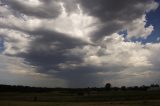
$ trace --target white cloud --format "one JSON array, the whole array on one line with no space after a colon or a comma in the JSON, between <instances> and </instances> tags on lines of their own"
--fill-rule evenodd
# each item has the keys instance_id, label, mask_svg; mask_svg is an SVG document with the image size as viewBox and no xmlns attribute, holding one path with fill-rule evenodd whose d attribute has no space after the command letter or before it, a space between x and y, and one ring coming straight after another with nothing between
<instances>
[{"instance_id":1,"label":"white cloud","mask_svg":"<svg viewBox=\"0 0 160 106\"><path fill-rule=\"evenodd\" d=\"M160 41L160 37L157 37L157 41Z\"/></svg>"},{"instance_id":2,"label":"white cloud","mask_svg":"<svg viewBox=\"0 0 160 106\"><path fill-rule=\"evenodd\" d=\"M88 45L82 48L76 48L71 50L72 55L84 55L84 61L86 64L95 65L105 66L107 67L109 65L113 65L113 68L115 65L119 65L129 67L127 66L131 67L146 66L150 65L150 62L149 62L147 57L150 55L150 51L144 47L146 46L144 45L139 42L133 43L135 42L126 42L122 36L115 33L116 34L114 34L110 36L105 37L105 38L101 43L100 45L96 46L94 46Z\"/></svg>"},{"instance_id":3,"label":"white cloud","mask_svg":"<svg viewBox=\"0 0 160 106\"><path fill-rule=\"evenodd\" d=\"M145 26L147 22L146 17L144 14L141 18L135 20L134 19L132 23L127 26L127 30L128 34L127 38L130 38L128 39L133 38L145 38L145 39L151 34L154 29L155 28L151 25L146 27L147 26Z\"/></svg>"},{"instance_id":4,"label":"white cloud","mask_svg":"<svg viewBox=\"0 0 160 106\"><path fill-rule=\"evenodd\" d=\"M73 67L76 69L75 67L81 67L88 66L99 67L97 70L97 76L102 76L102 80L104 76L104 82L109 81L114 83L124 85L122 84L136 83L133 85L140 84L146 84L153 83L153 80L152 81L147 79L154 79L158 78L159 77L151 78L156 74L154 73L159 73L160 68L159 67L160 63L160 59L158 55L159 53L160 55L160 44L158 43L151 43L143 44L139 42L135 42L125 41L125 40L122 35L116 34L116 33L106 37L105 38L101 43L101 44L97 46L89 45L82 48L76 48L71 50L70 53L73 55L75 55L83 57L83 63L79 64ZM68 67L64 67L67 68L72 68L72 66ZM107 79L108 76L111 79ZM120 81L124 82L122 83L118 82ZM138 80L142 80L142 82L140 81ZM113 76L115 77L110 77Z\"/></svg>"},{"instance_id":5,"label":"white cloud","mask_svg":"<svg viewBox=\"0 0 160 106\"><path fill-rule=\"evenodd\" d=\"M77 7L75 11L78 11L74 13L67 13L67 12L62 2L61 6L62 9L62 11L63 9L62 14L61 14L56 18L52 20L47 20L43 22L47 29L54 30L55 30L61 33L64 33L72 37L79 38L83 40L90 41L90 35L93 31L97 29L97 26L93 25L99 20L91 16L89 16L85 14L83 14L83 12L78 4L77 3Z\"/></svg>"},{"instance_id":6,"label":"white cloud","mask_svg":"<svg viewBox=\"0 0 160 106\"><path fill-rule=\"evenodd\" d=\"M22 32L17 31L13 30L5 29L0 29L0 37L2 37L5 42L4 43L4 49L3 54L12 55L16 55L20 53L24 53L27 52L27 49L29 45L30 40L31 42L30 36Z\"/></svg>"}]
</instances>

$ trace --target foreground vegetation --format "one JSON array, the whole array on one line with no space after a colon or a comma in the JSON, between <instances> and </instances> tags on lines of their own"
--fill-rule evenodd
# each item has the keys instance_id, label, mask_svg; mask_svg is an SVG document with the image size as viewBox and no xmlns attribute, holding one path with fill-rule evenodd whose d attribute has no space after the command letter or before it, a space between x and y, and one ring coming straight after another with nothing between
<instances>
[{"instance_id":1,"label":"foreground vegetation","mask_svg":"<svg viewBox=\"0 0 160 106\"><path fill-rule=\"evenodd\" d=\"M93 91L88 94L83 94L82 91L68 92L70 91L52 91L54 92L33 93L11 92L6 92L0 93L0 106L160 106L160 92L158 91Z\"/></svg>"},{"instance_id":2,"label":"foreground vegetation","mask_svg":"<svg viewBox=\"0 0 160 106\"><path fill-rule=\"evenodd\" d=\"M0 106L160 106L160 101L154 101L156 100L152 101L154 100L150 101L152 100L148 101L125 101L109 102L19 102L19 101L17 102L13 101L15 102L11 101L0 101Z\"/></svg>"},{"instance_id":3,"label":"foreground vegetation","mask_svg":"<svg viewBox=\"0 0 160 106\"><path fill-rule=\"evenodd\" d=\"M149 87L133 87L127 88L123 87L119 88L112 87L111 89L110 85L108 85L104 88L85 88L81 89L79 88L75 89L67 88L36 88L32 87L16 86L10 86L2 85L4 86L0 86L0 106L160 106L160 91L158 90L148 90Z\"/></svg>"}]
</instances>

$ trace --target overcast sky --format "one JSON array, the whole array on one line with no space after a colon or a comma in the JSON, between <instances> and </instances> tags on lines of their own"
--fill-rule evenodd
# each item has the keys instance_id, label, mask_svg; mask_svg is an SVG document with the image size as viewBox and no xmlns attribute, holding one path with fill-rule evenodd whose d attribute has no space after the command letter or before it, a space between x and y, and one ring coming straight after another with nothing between
<instances>
[{"instance_id":1,"label":"overcast sky","mask_svg":"<svg viewBox=\"0 0 160 106\"><path fill-rule=\"evenodd\" d=\"M160 84L160 14L159 1L149 0L0 0L0 84L26 85L33 86L58 87L97 87L104 86L105 83L109 82L115 86L122 86L147 85L152 83L156 83Z\"/></svg>"}]
</instances>

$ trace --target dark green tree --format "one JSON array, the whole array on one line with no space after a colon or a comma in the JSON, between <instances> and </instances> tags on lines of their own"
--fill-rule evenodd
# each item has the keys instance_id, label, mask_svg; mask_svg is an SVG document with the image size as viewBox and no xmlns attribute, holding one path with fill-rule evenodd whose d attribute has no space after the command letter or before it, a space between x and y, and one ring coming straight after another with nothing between
<instances>
[{"instance_id":1,"label":"dark green tree","mask_svg":"<svg viewBox=\"0 0 160 106\"><path fill-rule=\"evenodd\" d=\"M110 83L106 83L105 88L106 90L110 90L111 88L111 84Z\"/></svg>"}]
</instances>

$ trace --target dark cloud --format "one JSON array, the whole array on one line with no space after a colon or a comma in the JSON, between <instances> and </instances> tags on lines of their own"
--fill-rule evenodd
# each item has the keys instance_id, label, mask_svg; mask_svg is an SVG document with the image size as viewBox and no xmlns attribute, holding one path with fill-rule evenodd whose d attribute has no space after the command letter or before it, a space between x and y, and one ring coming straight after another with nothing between
<instances>
[{"instance_id":1,"label":"dark cloud","mask_svg":"<svg viewBox=\"0 0 160 106\"><path fill-rule=\"evenodd\" d=\"M52 0L53 1L49 0L40 0L41 4L36 5L34 4L29 4L24 1L16 0L1 0L1 2L9 6L15 13L18 12L26 15L33 16L40 18L54 18L58 16L60 14L61 10L60 6L57 2Z\"/></svg>"},{"instance_id":2,"label":"dark cloud","mask_svg":"<svg viewBox=\"0 0 160 106\"><path fill-rule=\"evenodd\" d=\"M121 21L125 20L125 21L129 20L133 20L133 19L141 17L142 14L146 11L147 7L147 5L148 5L154 0L147 0L149 1L143 0L136 0L132 1L128 0L119 1L115 0L80 0L82 5L83 6L85 11L90 14L90 15L95 16L99 18L103 21L117 20Z\"/></svg>"},{"instance_id":3,"label":"dark cloud","mask_svg":"<svg viewBox=\"0 0 160 106\"><path fill-rule=\"evenodd\" d=\"M55 75L59 78L61 78L67 81L67 85L71 87L95 87L95 85L101 87L105 85L103 85L104 83L102 82L109 80L115 79L118 78L118 74L114 74L116 73L115 72L117 73L119 69L120 70L124 70L124 67L122 66L115 67L117 66L113 67L101 67L90 65L86 65L88 66L82 66L75 69L69 69L65 70L67 69L57 72L59 73L54 73L54 75ZM112 69L112 75L108 74L109 75L98 75L98 72L110 72Z\"/></svg>"},{"instance_id":4,"label":"dark cloud","mask_svg":"<svg viewBox=\"0 0 160 106\"><path fill-rule=\"evenodd\" d=\"M87 44L87 43L79 39L73 38L68 36L68 35L61 33L59 33L55 31L48 31L41 29L40 29L33 32L28 32L31 34L35 35L35 37L33 41L30 44L29 51L28 49L27 54L24 54L22 55L25 59L30 65L36 66L39 71L43 71L45 73L50 70L54 70L58 69L56 68L58 64L69 61L73 61L74 62L75 60L79 62L81 61L81 58L78 58L74 56L65 55L69 49L70 49L74 48L78 46L79 47L84 45Z\"/></svg>"},{"instance_id":5,"label":"dark cloud","mask_svg":"<svg viewBox=\"0 0 160 106\"><path fill-rule=\"evenodd\" d=\"M86 13L92 16L94 16L98 18L102 22L102 26L100 26L99 30L94 33L94 35L93 39L95 40L100 39L105 36L108 35L109 35L115 32L122 30L125 26L126 25L130 23L134 20L141 17L149 10L153 8L150 4L154 1L152 0L131 0L110 0L80 0L80 3L82 7L85 12Z\"/></svg>"},{"instance_id":6,"label":"dark cloud","mask_svg":"<svg viewBox=\"0 0 160 106\"><path fill-rule=\"evenodd\" d=\"M67 85L71 87L93 87L97 86L95 87L100 86L98 87L105 86L102 83L104 79L96 74L97 70L94 69L96 68L90 67L82 67L80 68L79 68L75 70L66 70L62 72L57 73L56 76L59 78L61 78L67 81ZM108 78L109 80L109 77Z\"/></svg>"},{"instance_id":7,"label":"dark cloud","mask_svg":"<svg viewBox=\"0 0 160 106\"><path fill-rule=\"evenodd\" d=\"M71 87L82 87L95 86L93 85L99 86L103 86L102 82L105 80L112 79L118 76L116 75L101 76L97 75L97 72L108 72L112 70L112 71L117 72L126 68L127 67L119 65L115 66L101 66L87 65L87 63L83 64L85 65L80 65L84 62L84 58L87 58L86 54L82 54L78 53L74 55L68 52L75 48L82 48L82 50L85 45L91 45L79 39L71 37L68 35L54 31L46 30L42 29L38 29L34 31L31 31L25 32L31 35L34 35L34 39L30 44L30 45L29 49L26 54L20 54L18 55L25 59L26 64L33 66L36 68L38 73L48 74L58 78L63 79L67 81L67 85ZM67 65L72 64L79 65L79 66L72 68L71 67L67 68L62 68L58 65L63 64L63 63Z\"/></svg>"}]
</instances>

